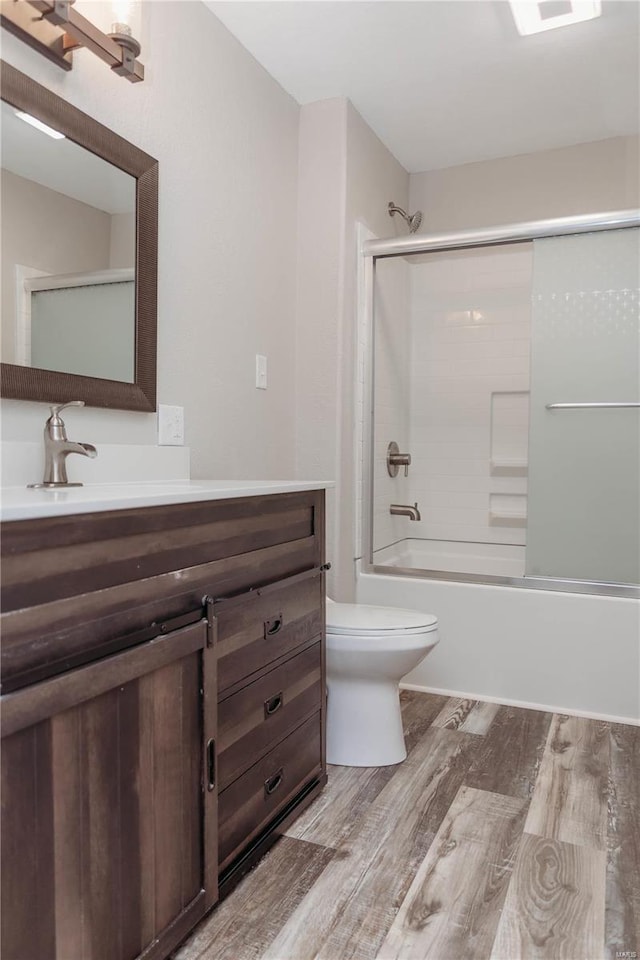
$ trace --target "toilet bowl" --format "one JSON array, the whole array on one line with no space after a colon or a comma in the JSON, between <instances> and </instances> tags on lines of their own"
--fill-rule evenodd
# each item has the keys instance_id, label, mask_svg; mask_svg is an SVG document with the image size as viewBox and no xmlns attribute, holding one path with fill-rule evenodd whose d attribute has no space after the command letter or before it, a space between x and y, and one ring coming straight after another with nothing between
<instances>
[{"instance_id":1,"label":"toilet bowl","mask_svg":"<svg viewBox=\"0 0 640 960\"><path fill-rule=\"evenodd\" d=\"M405 759L406 754L399 698L399 680L422 661L438 642L438 622L435 616L417 611L366 605L337 603L327 598L326 612L327 628L327 763L354 766L384 766L398 763Z\"/></svg>"}]
</instances>

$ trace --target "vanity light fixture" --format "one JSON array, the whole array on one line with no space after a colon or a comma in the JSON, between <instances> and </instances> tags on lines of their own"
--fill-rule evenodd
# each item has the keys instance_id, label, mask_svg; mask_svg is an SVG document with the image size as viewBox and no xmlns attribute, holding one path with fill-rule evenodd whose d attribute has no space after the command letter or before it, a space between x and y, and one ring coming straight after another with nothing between
<instances>
[{"instance_id":1,"label":"vanity light fixture","mask_svg":"<svg viewBox=\"0 0 640 960\"><path fill-rule=\"evenodd\" d=\"M118 22L113 24L111 33L105 33L75 9L73 4L76 0L3 0L0 4L0 24L64 69L69 71L72 67L72 50L85 46L110 66L114 72L132 82L138 82L144 80L144 66L136 59L141 49L139 42L132 36L131 29L117 8Z\"/></svg>"},{"instance_id":2,"label":"vanity light fixture","mask_svg":"<svg viewBox=\"0 0 640 960\"><path fill-rule=\"evenodd\" d=\"M22 111L16 110L15 115L20 119L47 135L54 139L66 139L65 134L62 133L49 126L38 119Z\"/></svg>"},{"instance_id":3,"label":"vanity light fixture","mask_svg":"<svg viewBox=\"0 0 640 960\"><path fill-rule=\"evenodd\" d=\"M122 64L120 68L113 66L114 72L125 76L132 71L135 61L141 50L140 44L133 36L129 21L131 13L131 0L117 0L113 5L116 21L112 25L109 37L115 41L122 49Z\"/></svg>"},{"instance_id":4,"label":"vanity light fixture","mask_svg":"<svg viewBox=\"0 0 640 960\"><path fill-rule=\"evenodd\" d=\"M519 33L524 36L546 31L599 17L602 13L600 0L537 0L509 0L516 26Z\"/></svg>"}]
</instances>

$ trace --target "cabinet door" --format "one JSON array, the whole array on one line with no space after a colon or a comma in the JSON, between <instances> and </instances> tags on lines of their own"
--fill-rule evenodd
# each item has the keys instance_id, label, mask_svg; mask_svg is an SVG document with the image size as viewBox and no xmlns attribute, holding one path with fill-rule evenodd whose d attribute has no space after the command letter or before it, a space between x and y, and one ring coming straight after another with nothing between
<instances>
[{"instance_id":1,"label":"cabinet door","mask_svg":"<svg viewBox=\"0 0 640 960\"><path fill-rule=\"evenodd\" d=\"M217 898L217 802L214 782L216 704L215 651L207 645L207 621L202 621L136 648L2 698L2 960L128 960L165 957Z\"/></svg>"}]
</instances>

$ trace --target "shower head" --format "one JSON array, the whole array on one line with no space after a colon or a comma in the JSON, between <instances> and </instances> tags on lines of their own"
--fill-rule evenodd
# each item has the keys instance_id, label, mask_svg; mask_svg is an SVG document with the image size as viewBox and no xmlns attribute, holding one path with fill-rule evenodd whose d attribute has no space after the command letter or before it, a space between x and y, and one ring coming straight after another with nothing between
<instances>
[{"instance_id":1,"label":"shower head","mask_svg":"<svg viewBox=\"0 0 640 960\"><path fill-rule=\"evenodd\" d=\"M391 201L388 205L388 210L390 217L398 213L404 218L408 225L410 233L415 233L421 225L423 215L420 209L411 215L407 214L404 210L396 205Z\"/></svg>"},{"instance_id":2,"label":"shower head","mask_svg":"<svg viewBox=\"0 0 640 960\"><path fill-rule=\"evenodd\" d=\"M419 228L422 222L423 215L421 210L419 210L409 217L409 227L410 233L415 233Z\"/></svg>"}]
</instances>

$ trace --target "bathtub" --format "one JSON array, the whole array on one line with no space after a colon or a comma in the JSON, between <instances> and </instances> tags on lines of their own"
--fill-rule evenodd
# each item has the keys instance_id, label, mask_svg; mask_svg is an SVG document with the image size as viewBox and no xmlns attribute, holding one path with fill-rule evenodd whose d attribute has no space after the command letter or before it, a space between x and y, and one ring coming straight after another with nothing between
<instances>
[{"instance_id":1,"label":"bathtub","mask_svg":"<svg viewBox=\"0 0 640 960\"><path fill-rule=\"evenodd\" d=\"M438 616L441 642L431 655L402 681L407 688L565 713L573 713L614 721L638 723L640 715L640 601L633 599L479 583L470 583L431 579L414 569L410 575L384 572L376 555L376 570L356 561L356 602L418 609ZM406 556L420 556L420 550L409 540Z\"/></svg>"},{"instance_id":2,"label":"bathtub","mask_svg":"<svg viewBox=\"0 0 640 960\"><path fill-rule=\"evenodd\" d=\"M428 540L414 538L402 540L390 546L374 552L373 561L375 566L389 566L426 571L433 570L469 574L485 574L493 576L514 577L523 577L525 570L525 546L493 543L471 543L459 541Z\"/></svg>"}]
</instances>

